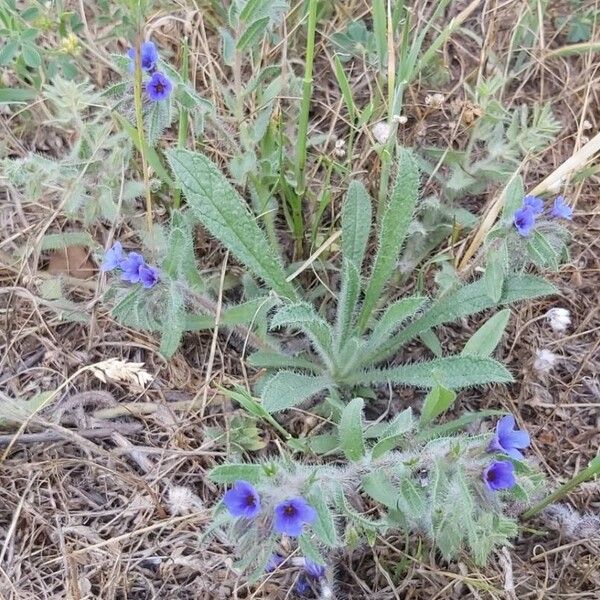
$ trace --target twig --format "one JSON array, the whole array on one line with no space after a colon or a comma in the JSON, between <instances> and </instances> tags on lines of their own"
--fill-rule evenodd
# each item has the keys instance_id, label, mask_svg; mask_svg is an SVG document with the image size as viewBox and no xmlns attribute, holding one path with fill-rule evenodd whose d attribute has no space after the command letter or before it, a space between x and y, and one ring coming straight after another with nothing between
<instances>
[{"instance_id":1,"label":"twig","mask_svg":"<svg viewBox=\"0 0 600 600\"><path fill-rule=\"evenodd\" d=\"M87 439L98 439L109 438L116 432L128 434L134 433L142 430L143 426L141 423L114 423L112 426L79 430L75 432L80 436ZM16 439L15 444L21 444L26 445L30 444L54 442L64 440L71 440L70 436L66 435L59 430L33 433L26 433L22 434ZM14 434L4 434L0 436L0 446L9 445L14 439Z\"/></svg>"}]
</instances>

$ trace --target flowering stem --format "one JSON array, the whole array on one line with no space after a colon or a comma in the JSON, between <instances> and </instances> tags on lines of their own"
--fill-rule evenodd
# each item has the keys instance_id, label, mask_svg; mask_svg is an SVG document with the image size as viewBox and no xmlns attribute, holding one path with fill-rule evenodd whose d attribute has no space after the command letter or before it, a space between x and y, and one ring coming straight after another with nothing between
<instances>
[{"instance_id":1,"label":"flowering stem","mask_svg":"<svg viewBox=\"0 0 600 600\"><path fill-rule=\"evenodd\" d=\"M152 211L152 204L147 161L145 151L144 128L142 104L142 79L141 56L141 35L139 35L136 43L135 62L134 85L134 103L140 155L141 155L143 176L144 180L146 213L148 231L151 232L153 224Z\"/></svg>"},{"instance_id":2,"label":"flowering stem","mask_svg":"<svg viewBox=\"0 0 600 600\"><path fill-rule=\"evenodd\" d=\"M187 138L189 117L187 109L182 106L181 105L179 115L178 142L178 148L184 148L186 143ZM188 80L189 58L189 49L186 38L182 46L182 54L181 75L184 82ZM174 192L173 202L174 204L174 208L179 209L181 204L181 190L178 186Z\"/></svg>"},{"instance_id":3,"label":"flowering stem","mask_svg":"<svg viewBox=\"0 0 600 600\"><path fill-rule=\"evenodd\" d=\"M569 481L528 510L521 515L521 519L530 519L541 511L550 504L558 501L568 494L574 489L581 484L595 476L600 474L600 454L591 460L589 466Z\"/></svg>"},{"instance_id":4,"label":"flowering stem","mask_svg":"<svg viewBox=\"0 0 600 600\"><path fill-rule=\"evenodd\" d=\"M183 283L179 283L180 289L188 301L203 313L211 316L216 317L217 313L217 303L211 299L194 291ZM259 349L272 349L272 346L253 332L246 326L239 324L231 327L236 330L239 335L252 347Z\"/></svg>"},{"instance_id":5,"label":"flowering stem","mask_svg":"<svg viewBox=\"0 0 600 600\"><path fill-rule=\"evenodd\" d=\"M317 11L317 0L309 0L306 55L306 62L303 83L303 92L300 110L297 142L296 165L295 173L296 179L296 191L298 196L297 209L293 215L295 223L297 218L302 219L302 213L301 209L302 199L306 191L305 172L307 148L307 141L309 114L310 104L312 92L314 55Z\"/></svg>"}]
</instances>

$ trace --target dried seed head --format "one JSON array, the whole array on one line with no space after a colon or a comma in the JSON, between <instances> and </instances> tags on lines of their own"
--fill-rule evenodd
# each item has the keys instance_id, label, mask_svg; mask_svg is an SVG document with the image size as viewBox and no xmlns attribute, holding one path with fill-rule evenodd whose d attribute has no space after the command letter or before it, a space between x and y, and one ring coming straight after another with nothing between
<instances>
[{"instance_id":1,"label":"dried seed head","mask_svg":"<svg viewBox=\"0 0 600 600\"><path fill-rule=\"evenodd\" d=\"M372 127L372 133L377 142L381 144L385 144L390 136L390 128L388 124L384 121L380 121Z\"/></svg>"},{"instance_id":2,"label":"dried seed head","mask_svg":"<svg viewBox=\"0 0 600 600\"><path fill-rule=\"evenodd\" d=\"M533 366L535 370L541 373L548 373L555 365L559 357L548 349L539 349L536 351L536 355Z\"/></svg>"},{"instance_id":3,"label":"dried seed head","mask_svg":"<svg viewBox=\"0 0 600 600\"><path fill-rule=\"evenodd\" d=\"M445 98L443 94L439 93L435 93L433 94L428 94L425 98L425 104L430 107L434 109L441 109L445 102Z\"/></svg>"},{"instance_id":4,"label":"dried seed head","mask_svg":"<svg viewBox=\"0 0 600 600\"><path fill-rule=\"evenodd\" d=\"M168 496L167 500L169 511L172 515L181 515L189 513L195 509L202 508L203 506L202 500L187 487L183 486L171 486L168 491Z\"/></svg>"},{"instance_id":5,"label":"dried seed head","mask_svg":"<svg viewBox=\"0 0 600 600\"><path fill-rule=\"evenodd\" d=\"M342 158L346 155L345 142L343 139L338 139L335 144L334 153L334 155L340 158Z\"/></svg>"},{"instance_id":6,"label":"dried seed head","mask_svg":"<svg viewBox=\"0 0 600 600\"><path fill-rule=\"evenodd\" d=\"M571 323L570 311L567 309L559 307L549 309L545 316L546 316L551 328L556 332L565 332Z\"/></svg>"},{"instance_id":7,"label":"dried seed head","mask_svg":"<svg viewBox=\"0 0 600 600\"><path fill-rule=\"evenodd\" d=\"M406 116L402 115L394 115L393 117L393 121L396 123L403 125L407 123L408 119Z\"/></svg>"}]
</instances>

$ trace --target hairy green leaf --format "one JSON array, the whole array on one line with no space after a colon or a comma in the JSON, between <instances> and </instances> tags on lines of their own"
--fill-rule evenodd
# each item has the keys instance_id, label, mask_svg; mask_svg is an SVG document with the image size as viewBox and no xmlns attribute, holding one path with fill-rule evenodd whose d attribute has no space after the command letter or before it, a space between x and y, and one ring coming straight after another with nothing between
<instances>
[{"instance_id":1,"label":"hairy green leaf","mask_svg":"<svg viewBox=\"0 0 600 600\"><path fill-rule=\"evenodd\" d=\"M333 349L332 328L316 311L313 306L305 302L293 304L286 304L274 315L271 321L271 328L276 328L286 326L296 327L302 330L309 338L325 363L330 368L332 368L332 353Z\"/></svg>"},{"instance_id":2,"label":"hairy green leaf","mask_svg":"<svg viewBox=\"0 0 600 600\"><path fill-rule=\"evenodd\" d=\"M493 302L498 303L501 298L504 286L505 272L505 266L508 261L506 254L506 245L502 239L500 248L488 251L484 276L484 280L487 293Z\"/></svg>"},{"instance_id":3,"label":"hairy green leaf","mask_svg":"<svg viewBox=\"0 0 600 600\"><path fill-rule=\"evenodd\" d=\"M340 446L349 461L358 461L365 455L365 449L363 433L363 423L362 414L364 403L363 398L354 398L343 410L338 428L338 433L340 441Z\"/></svg>"},{"instance_id":4,"label":"hairy green leaf","mask_svg":"<svg viewBox=\"0 0 600 600\"><path fill-rule=\"evenodd\" d=\"M94 248L98 246L97 242L92 237L88 232L78 231L68 232L52 234L47 234L43 236L40 242L40 250L50 250L65 249L72 246L81 246L89 248Z\"/></svg>"},{"instance_id":5,"label":"hairy green leaf","mask_svg":"<svg viewBox=\"0 0 600 600\"><path fill-rule=\"evenodd\" d=\"M351 181L342 208L342 247L343 257L354 264L360 272L371 227L372 211L371 199L363 184L358 181Z\"/></svg>"},{"instance_id":6,"label":"hairy green leaf","mask_svg":"<svg viewBox=\"0 0 600 600\"><path fill-rule=\"evenodd\" d=\"M236 46L239 51L245 50L257 44L264 34L268 26L270 19L267 15L256 20L250 24L239 39Z\"/></svg>"},{"instance_id":7,"label":"hairy green leaf","mask_svg":"<svg viewBox=\"0 0 600 600\"><path fill-rule=\"evenodd\" d=\"M557 271L559 266L559 255L546 236L539 231L534 230L527 243L527 246L529 253L536 265L542 268L546 267L552 269L553 271Z\"/></svg>"},{"instance_id":8,"label":"hairy green leaf","mask_svg":"<svg viewBox=\"0 0 600 600\"><path fill-rule=\"evenodd\" d=\"M184 300L180 289L175 281L170 281L166 304L164 307L165 312L164 316L163 325L161 329L161 337L160 352L167 358L171 357L177 350L181 341L185 325Z\"/></svg>"},{"instance_id":9,"label":"hairy green leaf","mask_svg":"<svg viewBox=\"0 0 600 600\"><path fill-rule=\"evenodd\" d=\"M389 340L371 360L377 361L382 360L394 352L401 346L432 327L483 311L497 305L510 304L522 300L530 299L556 293L556 288L550 283L539 277L528 275L514 275L506 278L502 295L498 304L494 303L487 293L484 280L480 279L444 296L433 304L424 314L413 321L405 328Z\"/></svg>"},{"instance_id":10,"label":"hairy green leaf","mask_svg":"<svg viewBox=\"0 0 600 600\"><path fill-rule=\"evenodd\" d=\"M379 471L374 471L366 475L362 481L362 487L367 494L374 500L393 510L397 510L398 506L398 501L400 490L390 479L383 470Z\"/></svg>"},{"instance_id":11,"label":"hairy green leaf","mask_svg":"<svg viewBox=\"0 0 600 600\"><path fill-rule=\"evenodd\" d=\"M379 244L366 291L363 305L358 321L359 330L364 331L374 309L389 278L396 267L396 262L411 223L419 194L419 172L416 161L411 151L401 148L399 154L396 179L393 191L383 214L379 231Z\"/></svg>"},{"instance_id":12,"label":"hairy green leaf","mask_svg":"<svg viewBox=\"0 0 600 600\"><path fill-rule=\"evenodd\" d=\"M312 528L321 541L329 547L335 547L337 543L337 536L334 518L321 493L312 493L309 498L309 502L315 509L317 513L317 520L312 524Z\"/></svg>"},{"instance_id":13,"label":"hairy green leaf","mask_svg":"<svg viewBox=\"0 0 600 600\"><path fill-rule=\"evenodd\" d=\"M258 464L240 463L236 464L232 463L228 464L219 465L210 470L208 474L209 479L217 483L233 483L238 480L245 480L251 483L258 483L265 474L265 466Z\"/></svg>"},{"instance_id":14,"label":"hairy green leaf","mask_svg":"<svg viewBox=\"0 0 600 600\"><path fill-rule=\"evenodd\" d=\"M243 200L221 172L209 159L201 154L182 149L171 149L167 154L172 169L193 212L209 231L231 251L237 258L281 296L292 299L297 299L297 293L292 284L286 281L286 275L280 260Z\"/></svg>"},{"instance_id":15,"label":"hairy green leaf","mask_svg":"<svg viewBox=\"0 0 600 600\"><path fill-rule=\"evenodd\" d=\"M510 315L510 309L504 309L491 317L478 329L465 345L461 355L487 356L491 355L500 341L508 322Z\"/></svg>"},{"instance_id":16,"label":"hairy green leaf","mask_svg":"<svg viewBox=\"0 0 600 600\"><path fill-rule=\"evenodd\" d=\"M491 358L478 358L467 356L453 356L420 363L404 365L387 369L373 369L348 375L345 383L352 385L364 384L369 385L375 385L388 383L409 385L415 387L430 388L434 386L440 381L447 387L451 389L457 389L491 383L504 383L512 381L512 376L501 364Z\"/></svg>"},{"instance_id":17,"label":"hairy green leaf","mask_svg":"<svg viewBox=\"0 0 600 600\"><path fill-rule=\"evenodd\" d=\"M338 300L334 335L337 349L342 348L347 339L352 323L356 307L360 293L360 274L355 264L344 257L343 263L341 288Z\"/></svg>"},{"instance_id":18,"label":"hairy green leaf","mask_svg":"<svg viewBox=\"0 0 600 600\"><path fill-rule=\"evenodd\" d=\"M250 355L247 360L248 364L256 368L283 369L305 369L314 372L320 371L319 366L307 359L300 357L292 356L272 351L259 350Z\"/></svg>"},{"instance_id":19,"label":"hairy green leaf","mask_svg":"<svg viewBox=\"0 0 600 600\"><path fill-rule=\"evenodd\" d=\"M436 384L430 391L425 398L421 413L420 426L426 425L451 407L456 398L456 393L440 384Z\"/></svg>"},{"instance_id":20,"label":"hairy green leaf","mask_svg":"<svg viewBox=\"0 0 600 600\"><path fill-rule=\"evenodd\" d=\"M428 300L424 297L415 296L401 299L388 306L384 313L375 325L369 339L369 350L375 350L391 336L402 324L406 319L414 315L423 305Z\"/></svg>"},{"instance_id":21,"label":"hairy green leaf","mask_svg":"<svg viewBox=\"0 0 600 600\"><path fill-rule=\"evenodd\" d=\"M415 424L412 414L412 409L409 407L394 417L385 430L379 440L372 449L372 454L373 458L377 458L395 447L405 438L407 433L413 429Z\"/></svg>"},{"instance_id":22,"label":"hairy green leaf","mask_svg":"<svg viewBox=\"0 0 600 600\"><path fill-rule=\"evenodd\" d=\"M251 325L264 316L276 302L275 298L265 297L260 297L238 304L236 304L223 308L220 317L220 324L226 327L241 325ZM215 326L215 320L213 316L206 315L188 314L186 317L186 330L195 330L210 329ZM196 309L201 311L201 307L197 306Z\"/></svg>"},{"instance_id":23,"label":"hairy green leaf","mask_svg":"<svg viewBox=\"0 0 600 600\"><path fill-rule=\"evenodd\" d=\"M301 374L291 371L280 371L266 383L262 393L262 397L263 405L268 412L272 413L287 409L297 405L324 390L331 384L327 377Z\"/></svg>"}]
</instances>

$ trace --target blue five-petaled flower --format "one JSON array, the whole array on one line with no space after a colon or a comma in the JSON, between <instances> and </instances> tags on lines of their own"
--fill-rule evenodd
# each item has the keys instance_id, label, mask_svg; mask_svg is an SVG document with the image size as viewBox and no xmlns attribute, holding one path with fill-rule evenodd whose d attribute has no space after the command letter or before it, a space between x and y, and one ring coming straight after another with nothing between
<instances>
[{"instance_id":1,"label":"blue five-petaled flower","mask_svg":"<svg viewBox=\"0 0 600 600\"><path fill-rule=\"evenodd\" d=\"M304 568L307 574L316 579L319 579L325 576L326 570L325 566L321 564L315 562L305 557L304 562Z\"/></svg>"},{"instance_id":2,"label":"blue five-petaled flower","mask_svg":"<svg viewBox=\"0 0 600 600\"><path fill-rule=\"evenodd\" d=\"M141 47L141 58L140 62L142 70L151 73L155 70L158 62L159 56L156 46L153 42L148 41L143 43ZM129 68L132 73L135 69L135 64L136 52L134 48L129 48L127 54L130 59L130 64Z\"/></svg>"},{"instance_id":3,"label":"blue five-petaled flower","mask_svg":"<svg viewBox=\"0 0 600 600\"><path fill-rule=\"evenodd\" d=\"M512 488L516 483L515 471L514 466L510 461L493 461L489 466L484 469L483 474L483 479L488 489L492 491L495 491Z\"/></svg>"},{"instance_id":4,"label":"blue five-petaled flower","mask_svg":"<svg viewBox=\"0 0 600 600\"><path fill-rule=\"evenodd\" d=\"M288 535L292 537L297 537L301 535L305 525L310 524L315 520L317 515L315 510L303 497L295 497L284 501L278 504L275 508L274 528L279 533Z\"/></svg>"},{"instance_id":5,"label":"blue five-petaled flower","mask_svg":"<svg viewBox=\"0 0 600 600\"><path fill-rule=\"evenodd\" d=\"M514 213L513 222L519 234L524 237L527 237L535 226L536 220L536 215L531 207L527 205L524 205Z\"/></svg>"},{"instance_id":6,"label":"blue five-petaled flower","mask_svg":"<svg viewBox=\"0 0 600 600\"><path fill-rule=\"evenodd\" d=\"M135 252L130 252L127 256L121 263L120 267L122 270L121 279L130 283L140 283L140 270L145 264L143 256Z\"/></svg>"},{"instance_id":7,"label":"blue five-petaled flower","mask_svg":"<svg viewBox=\"0 0 600 600\"><path fill-rule=\"evenodd\" d=\"M511 415L506 415L499 420L496 426L496 433L486 449L490 452L500 452L519 460L523 459L523 453L519 450L527 448L530 444L530 437L527 431L515 429L515 418Z\"/></svg>"},{"instance_id":8,"label":"blue five-petaled flower","mask_svg":"<svg viewBox=\"0 0 600 600\"><path fill-rule=\"evenodd\" d=\"M282 555L278 553L273 553L269 559L265 568L265 573L270 573L274 571L283 563L284 559Z\"/></svg>"},{"instance_id":9,"label":"blue five-petaled flower","mask_svg":"<svg viewBox=\"0 0 600 600\"><path fill-rule=\"evenodd\" d=\"M172 89L172 83L165 75L156 71L146 83L146 91L150 100L157 102L167 99L171 93Z\"/></svg>"},{"instance_id":10,"label":"blue five-petaled flower","mask_svg":"<svg viewBox=\"0 0 600 600\"><path fill-rule=\"evenodd\" d=\"M144 288L149 289L153 287L159 282L160 278L159 272L157 268L153 266L147 265L143 257L139 254L135 252L131 252L125 255L122 246L120 242L116 242L110 249L106 251L101 267L102 271L106 271L121 270L121 280L133 283L140 283Z\"/></svg>"},{"instance_id":11,"label":"blue five-petaled flower","mask_svg":"<svg viewBox=\"0 0 600 600\"><path fill-rule=\"evenodd\" d=\"M524 237L528 237L531 232L535 227L537 218L544 214L544 200L534 195L528 195L523 198L521 207L514 212L513 219L513 223L519 234ZM571 220L573 215L573 210L566 202L564 196L560 195L555 199L552 207L549 212L549 216L553 218Z\"/></svg>"},{"instance_id":12,"label":"blue five-petaled flower","mask_svg":"<svg viewBox=\"0 0 600 600\"><path fill-rule=\"evenodd\" d=\"M140 267L139 272L139 278L140 282L144 288L149 289L153 287L158 283L159 279L159 272L155 267L144 264Z\"/></svg>"},{"instance_id":13,"label":"blue five-petaled flower","mask_svg":"<svg viewBox=\"0 0 600 600\"><path fill-rule=\"evenodd\" d=\"M552 217L556 218L560 218L564 219L571 220L573 216L573 210L566 202L564 196L560 195L554 201L553 206L551 212Z\"/></svg>"},{"instance_id":14,"label":"blue five-petaled flower","mask_svg":"<svg viewBox=\"0 0 600 600\"><path fill-rule=\"evenodd\" d=\"M115 269L120 268L125 258L123 251L122 245L120 242L116 242L110 249L106 251L103 261L101 265L101 270L106 272L111 271Z\"/></svg>"},{"instance_id":15,"label":"blue five-petaled flower","mask_svg":"<svg viewBox=\"0 0 600 600\"><path fill-rule=\"evenodd\" d=\"M541 215L544 210L544 200L536 196L528 195L523 198L522 207L529 207L535 215Z\"/></svg>"},{"instance_id":16,"label":"blue five-petaled flower","mask_svg":"<svg viewBox=\"0 0 600 600\"><path fill-rule=\"evenodd\" d=\"M230 513L236 517L243 517L248 519L252 519L258 516L261 510L261 504L259 495L256 489L248 481L240 480L235 482L234 487L224 494L223 501Z\"/></svg>"}]
</instances>

